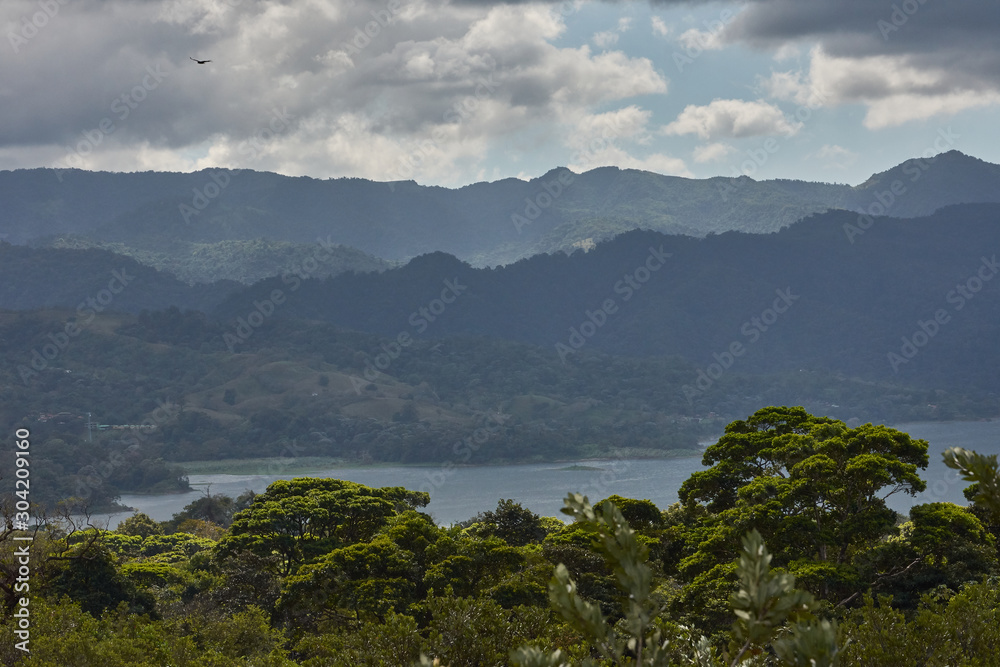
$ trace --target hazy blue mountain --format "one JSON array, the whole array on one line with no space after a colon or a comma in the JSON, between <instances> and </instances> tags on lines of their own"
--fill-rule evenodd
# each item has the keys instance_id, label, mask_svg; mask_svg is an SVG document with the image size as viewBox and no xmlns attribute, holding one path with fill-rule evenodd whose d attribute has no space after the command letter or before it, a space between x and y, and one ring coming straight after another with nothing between
<instances>
[{"instance_id":1,"label":"hazy blue mountain","mask_svg":"<svg viewBox=\"0 0 1000 667\"><path fill-rule=\"evenodd\" d=\"M210 310L228 294L239 288L239 283L224 281L193 287L182 282L172 275L141 264L131 258L96 249L69 249L33 248L0 242L0 310L30 310L46 308L69 308L89 316L93 313L107 311L138 312L144 309L162 309L177 305L196 310Z\"/></svg>"},{"instance_id":2,"label":"hazy blue mountain","mask_svg":"<svg viewBox=\"0 0 1000 667\"><path fill-rule=\"evenodd\" d=\"M311 245L323 240L395 262L435 251L446 252L478 266L505 264L533 255L583 247L636 228L698 237L728 231L770 233L816 212L837 208L908 217L925 215L950 204L1000 201L1000 167L952 150L931 160L910 160L855 186L784 180L756 181L747 177L696 180L605 166L579 175L560 168L530 181L510 179L453 189L421 186L411 181L388 183L349 178L323 180L244 170L209 170L193 173L107 173L43 169L0 172L0 193L6 205L0 216L0 238L16 244L48 240L72 233L93 243L114 245L138 258L149 252L166 258L158 266L183 264L193 244L262 240Z\"/></svg>"},{"instance_id":3,"label":"hazy blue mountain","mask_svg":"<svg viewBox=\"0 0 1000 667\"><path fill-rule=\"evenodd\" d=\"M40 245L47 247L85 249L99 248L130 257L143 264L169 273L190 284L231 280L246 284L251 284L269 277L295 273L317 277L328 277L349 271L362 272L375 272L390 268L396 264L372 256L350 247L333 244L301 244L260 239L219 241L214 243L198 243L182 241L153 244L151 248L129 246L122 243L93 241L83 237L69 235L46 238Z\"/></svg>"},{"instance_id":4,"label":"hazy blue mountain","mask_svg":"<svg viewBox=\"0 0 1000 667\"><path fill-rule=\"evenodd\" d=\"M993 280L997 271L995 249L1000 248L1000 204L950 206L930 216L904 220L880 217L866 230L858 226L859 214L839 210L817 215L772 234L728 233L701 238L633 230L584 254L536 256L502 268L477 269L443 252L418 257L403 267L376 275L349 275L292 285L274 278L230 297L216 313L234 326L277 288L288 296L275 316L313 319L391 337L403 333L428 336L483 335L540 345L576 364L583 355L566 348L596 349L614 354L680 356L705 369L739 342L743 351L731 363L745 373L820 369L864 377L913 381L936 386L972 386L1000 390L995 372L980 361L991 356L1000 334L1000 279Z\"/></svg>"}]
</instances>

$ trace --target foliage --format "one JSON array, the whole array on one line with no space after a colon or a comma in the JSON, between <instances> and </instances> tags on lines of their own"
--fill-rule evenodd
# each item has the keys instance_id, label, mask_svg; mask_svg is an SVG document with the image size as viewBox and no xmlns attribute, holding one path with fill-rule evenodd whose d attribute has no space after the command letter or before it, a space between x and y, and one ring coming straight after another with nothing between
<instances>
[{"instance_id":1,"label":"foliage","mask_svg":"<svg viewBox=\"0 0 1000 667\"><path fill-rule=\"evenodd\" d=\"M264 494L239 500L207 495L161 526L139 514L111 532L40 517L31 542L31 656L17 656L11 612L21 594L14 590L18 570L10 506L0 527L0 584L7 610L0 622L0 663L34 665L336 666L358 665L521 666L801 667L995 666L1000 629L995 526L988 521L991 462L971 452L961 458L984 494L970 509L942 502L914 506L903 524L861 528L845 562L820 558L816 542L797 545L782 535L814 535L798 515L816 517L816 497L831 514L844 497L853 497L859 513L889 490L878 482L914 487L922 445L890 430L865 425L854 429L794 408L771 408L727 429L708 475L695 475L686 488L701 501L677 503L661 513L650 501L613 496L594 504L574 493L565 500L573 524L538 517L510 499L456 527L442 528L421 511L429 496L398 487L374 488L346 481L303 478L276 482ZM818 451L843 467L857 495L841 494L836 483L809 476L814 489L778 493ZM193 516L242 506L229 528ZM833 583L852 592L825 600L814 593ZM207 526L218 532L219 540L203 536Z\"/></svg>"},{"instance_id":2,"label":"foliage","mask_svg":"<svg viewBox=\"0 0 1000 667\"><path fill-rule=\"evenodd\" d=\"M754 527L765 536L778 563L800 576L814 592L835 602L860 590L857 555L874 546L894 527L896 515L884 502L889 495L901 492L913 495L926 487L916 470L927 466L927 443L890 428L866 424L852 429L836 420L811 416L801 407L769 407L727 426L725 434L705 451L703 463L710 468L694 473L682 486L679 494L688 512L693 512L700 501L709 515L686 531L687 555L678 563L681 575L692 580L722 563L742 533Z\"/></svg>"},{"instance_id":3,"label":"foliage","mask_svg":"<svg viewBox=\"0 0 1000 667\"><path fill-rule=\"evenodd\" d=\"M945 464L949 467L958 470L966 481L975 482L976 486L972 500L987 509L992 515L994 522L1000 522L1000 469L998 465L996 455L985 456L959 447L952 447L945 451L943 455Z\"/></svg>"},{"instance_id":4,"label":"foliage","mask_svg":"<svg viewBox=\"0 0 1000 667\"><path fill-rule=\"evenodd\" d=\"M542 526L540 517L513 500L507 499L501 499L498 503L496 510L490 510L479 514L474 520L477 534L498 537L513 546L523 546L529 543L540 541L545 536L546 532Z\"/></svg>"},{"instance_id":5,"label":"foliage","mask_svg":"<svg viewBox=\"0 0 1000 667\"><path fill-rule=\"evenodd\" d=\"M697 640L685 627L672 625L666 633L651 595L652 572L645 560L648 554L614 503L606 500L594 509L580 494L569 494L564 512L593 527L599 538L599 547L614 573L621 592L622 619L614 626L610 625L597 606L581 598L564 565L558 565L549 586L551 606L590 643L592 651L608 664L661 666L686 665L716 666L723 664L704 636ZM814 617L819 606L810 594L795 589L792 575L770 571L771 556L765 548L760 534L754 531L743 538L743 550L737 570L742 587L730 600L738 620L733 623L733 640L724 662L733 666L760 662L752 656L766 657L762 652L770 644L778 661L766 664L829 666L838 665L837 624ZM511 659L522 667L561 667L568 664L567 658L560 650L550 654L533 647L523 647L511 653ZM589 659L583 665L598 664Z\"/></svg>"},{"instance_id":6,"label":"foliage","mask_svg":"<svg viewBox=\"0 0 1000 667\"><path fill-rule=\"evenodd\" d=\"M119 525L117 532L124 535L135 536L145 538L154 535L158 535L164 533L159 524L152 520L149 516L144 513L139 512L128 518Z\"/></svg>"},{"instance_id":7,"label":"foliage","mask_svg":"<svg viewBox=\"0 0 1000 667\"><path fill-rule=\"evenodd\" d=\"M281 574L288 575L304 562L338 547L369 540L398 512L424 506L430 501L427 493L409 491L401 487L373 488L350 482L333 479L298 478L273 482L264 493L255 496L250 506L235 517L229 533L219 544L219 555L225 559L240 551L248 551L265 557L277 552L282 558Z\"/></svg>"},{"instance_id":8,"label":"foliage","mask_svg":"<svg viewBox=\"0 0 1000 667\"><path fill-rule=\"evenodd\" d=\"M979 667L997 667L1000 663L996 648L1000 640L1000 601L996 580L967 585L957 594L947 588L924 595L917 613L909 617L893 607L891 596L881 596L876 603L871 596L865 596L862 606L851 613L843 625L842 632L852 640L844 649L842 665L846 667L944 667L951 665L965 665Z\"/></svg>"}]
</instances>

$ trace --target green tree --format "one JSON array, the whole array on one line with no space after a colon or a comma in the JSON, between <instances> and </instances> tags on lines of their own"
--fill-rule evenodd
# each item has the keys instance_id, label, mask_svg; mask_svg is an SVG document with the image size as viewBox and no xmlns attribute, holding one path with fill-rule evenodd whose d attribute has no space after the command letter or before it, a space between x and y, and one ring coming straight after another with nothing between
<instances>
[{"instance_id":1,"label":"green tree","mask_svg":"<svg viewBox=\"0 0 1000 667\"><path fill-rule=\"evenodd\" d=\"M124 535L136 536L144 538L154 535L158 535L163 533L161 526L146 514L139 512L128 518L119 525L117 532Z\"/></svg>"},{"instance_id":2,"label":"green tree","mask_svg":"<svg viewBox=\"0 0 1000 667\"><path fill-rule=\"evenodd\" d=\"M691 512L698 503L704 503L708 513L687 538L693 549L679 567L690 580L725 562L742 534L754 527L765 536L778 562L800 575L806 586L826 597L848 594L859 589L854 558L859 551L876 543L893 528L897 514L886 505L886 498L896 493L916 494L926 487L916 470L927 466L927 443L891 428L867 424L851 429L838 420L812 416L800 407L769 407L728 425L720 441L706 449L702 462L710 468L695 473L681 486L680 499Z\"/></svg>"},{"instance_id":3,"label":"green tree","mask_svg":"<svg viewBox=\"0 0 1000 667\"><path fill-rule=\"evenodd\" d=\"M621 592L622 620L612 626L597 606L580 597L566 567L559 564L549 585L551 606L587 640L595 654L604 662L584 661L584 667L600 664L660 667L687 665L720 667L723 663L705 638L695 638L690 631L661 618L652 597L653 573L647 562L648 553L613 502L606 501L594 509L580 494L569 494L564 512L593 527L599 536L599 546L615 576ZM796 589L791 575L770 570L771 558L758 532L754 531L743 537L743 551L736 569L741 585L730 601L737 618L732 627L732 641L724 662L732 667L743 664L835 667L839 658L836 624L815 617L818 605L811 595ZM511 652L511 660L522 667L562 667L569 664L567 655L560 650L549 653L533 647L523 647Z\"/></svg>"},{"instance_id":4,"label":"green tree","mask_svg":"<svg viewBox=\"0 0 1000 667\"><path fill-rule=\"evenodd\" d=\"M500 499L496 509L480 513L474 520L478 524L475 531L481 535L498 537L513 546L523 546L527 544L540 541L544 538L546 533L539 516L511 499Z\"/></svg>"},{"instance_id":5,"label":"green tree","mask_svg":"<svg viewBox=\"0 0 1000 667\"><path fill-rule=\"evenodd\" d=\"M947 466L959 471L963 478L975 484L967 490L972 501L984 508L989 515L991 523L1000 524L1000 468L998 464L996 455L982 455L975 452L952 446L943 453L944 462Z\"/></svg>"},{"instance_id":6,"label":"green tree","mask_svg":"<svg viewBox=\"0 0 1000 667\"><path fill-rule=\"evenodd\" d=\"M910 520L899 526L897 535L888 537L870 550L859 555L858 561L863 580L871 581L871 594L892 595L896 609L914 609L924 593L943 586L956 591L967 582L978 580L997 571L998 561L995 540L970 509L949 503L930 503L914 506L910 511Z\"/></svg>"},{"instance_id":7,"label":"green tree","mask_svg":"<svg viewBox=\"0 0 1000 667\"><path fill-rule=\"evenodd\" d=\"M339 623L357 622L374 619L383 623L389 612L403 612L409 604L415 601L417 588L420 582L420 571L415 561L413 553L401 548L385 536L379 536L369 542L359 543L333 550L315 562L304 565L293 575L288 578L278 605L300 625L307 624L313 626L321 620L332 620Z\"/></svg>"},{"instance_id":8,"label":"green tree","mask_svg":"<svg viewBox=\"0 0 1000 667\"><path fill-rule=\"evenodd\" d=\"M429 501L429 494L409 491L401 487L373 488L347 481L332 479L298 478L273 482L264 493L255 496L250 506L235 516L228 534L219 542L218 553L221 558L231 557L243 550L265 557L276 554L280 557L279 571L284 577L293 572L304 562L316 558L337 548L369 540L399 512L425 506Z\"/></svg>"}]
</instances>

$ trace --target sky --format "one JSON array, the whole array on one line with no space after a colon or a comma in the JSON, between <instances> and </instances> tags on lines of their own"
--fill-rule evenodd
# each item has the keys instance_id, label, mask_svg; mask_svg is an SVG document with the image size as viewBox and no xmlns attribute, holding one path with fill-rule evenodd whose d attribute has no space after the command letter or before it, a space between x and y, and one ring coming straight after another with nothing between
<instances>
[{"instance_id":1,"label":"sky","mask_svg":"<svg viewBox=\"0 0 1000 667\"><path fill-rule=\"evenodd\" d=\"M856 184L909 158L955 149L991 162L1000 162L1000 4L993 0L751 0L736 2L619 1L499 2L480 0L4 0L0 4L0 169L51 167L112 171L193 171L212 167L245 168L318 178L354 177L452 187L507 178L534 178L562 165L579 172L606 165L695 178L747 175L757 179L786 178Z\"/></svg>"}]
</instances>

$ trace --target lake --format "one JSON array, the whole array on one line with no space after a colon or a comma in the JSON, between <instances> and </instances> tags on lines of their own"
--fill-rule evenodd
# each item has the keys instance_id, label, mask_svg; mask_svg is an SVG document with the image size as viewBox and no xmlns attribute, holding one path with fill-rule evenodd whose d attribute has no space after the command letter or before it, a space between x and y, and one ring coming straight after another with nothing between
<instances>
[{"instance_id":1,"label":"lake","mask_svg":"<svg viewBox=\"0 0 1000 667\"><path fill-rule=\"evenodd\" d=\"M581 492L594 501L616 494L626 497L649 499L662 509L677 501L677 490L690 474L702 468L699 457L645 460L593 460L574 462L494 466L445 467L399 466L345 467L282 475L280 469L269 475L192 475L188 478L195 490L186 494L144 495L122 495L121 502L160 521L169 519L209 488L211 493L235 497L247 489L262 493L274 480L306 476L341 478L370 486L399 486L431 493L431 502L425 510L440 524L447 525L467 519L482 511L494 509L501 498L510 498L542 516L561 516L562 500L568 492ZM968 485L942 463L941 453L948 447L959 446L986 454L1000 453L1000 420L975 422L934 422L899 424L896 428L929 442L930 466L920 474L927 482L927 490L914 498L901 494L890 496L888 505L905 514L913 504L944 501L967 505L961 491ZM110 519L113 526L131 513L94 517Z\"/></svg>"}]
</instances>

